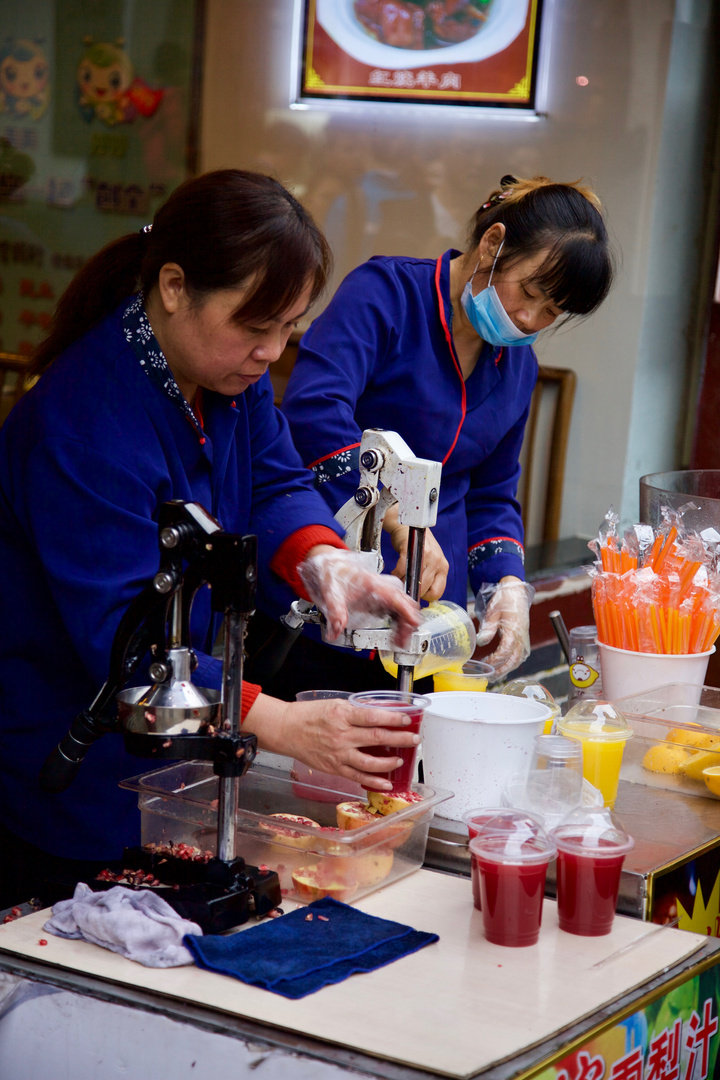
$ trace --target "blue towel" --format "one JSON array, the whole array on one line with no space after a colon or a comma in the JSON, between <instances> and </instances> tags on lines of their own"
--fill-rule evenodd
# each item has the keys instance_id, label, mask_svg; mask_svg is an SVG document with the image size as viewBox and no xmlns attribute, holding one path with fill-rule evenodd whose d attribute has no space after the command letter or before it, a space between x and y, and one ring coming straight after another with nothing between
<instances>
[{"instance_id":1,"label":"blue towel","mask_svg":"<svg viewBox=\"0 0 720 1080\"><path fill-rule=\"evenodd\" d=\"M372 916L331 898L324 898L273 920L233 935L186 936L183 940L199 967L233 977L292 999L298 999L329 985L337 983L353 974L374 970L438 940L438 935L414 930L406 925Z\"/></svg>"}]
</instances>

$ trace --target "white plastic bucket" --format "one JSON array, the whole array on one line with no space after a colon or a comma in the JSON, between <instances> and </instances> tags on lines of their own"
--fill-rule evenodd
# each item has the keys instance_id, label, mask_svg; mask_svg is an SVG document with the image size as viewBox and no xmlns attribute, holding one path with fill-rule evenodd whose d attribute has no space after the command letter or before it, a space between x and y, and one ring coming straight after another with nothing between
<instances>
[{"instance_id":1,"label":"white plastic bucket","mask_svg":"<svg viewBox=\"0 0 720 1080\"><path fill-rule=\"evenodd\" d=\"M476 807L499 805L503 789L514 774L528 767L534 747L534 737L542 732L545 722L553 713L547 706L531 699L484 692L449 691L428 694L431 704L426 708L422 724L422 755L425 783L453 791L455 796L436 809L438 815L458 822L464 813Z\"/></svg>"},{"instance_id":2,"label":"white plastic bucket","mask_svg":"<svg viewBox=\"0 0 720 1080\"><path fill-rule=\"evenodd\" d=\"M709 658L715 651L715 645L707 652L688 654L663 654L639 652L621 649L598 642L602 675L603 695L605 700L613 701L665 685L682 683L697 685L700 689L704 684Z\"/></svg>"}]
</instances>

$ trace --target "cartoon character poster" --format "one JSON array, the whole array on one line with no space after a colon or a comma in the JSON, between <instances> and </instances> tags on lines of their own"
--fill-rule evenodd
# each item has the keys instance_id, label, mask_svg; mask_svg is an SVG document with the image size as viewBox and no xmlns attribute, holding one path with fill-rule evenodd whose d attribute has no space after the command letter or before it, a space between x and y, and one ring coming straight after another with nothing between
<instances>
[{"instance_id":1,"label":"cartoon character poster","mask_svg":"<svg viewBox=\"0 0 720 1080\"><path fill-rule=\"evenodd\" d=\"M89 123L94 117L108 126L131 123L139 116L150 117L157 111L163 99L163 87L153 87L135 75L133 63L120 38L115 42L96 42L90 37L86 37L83 42L85 49L77 69L78 102L82 117Z\"/></svg>"},{"instance_id":2,"label":"cartoon character poster","mask_svg":"<svg viewBox=\"0 0 720 1080\"><path fill-rule=\"evenodd\" d=\"M29 353L44 336L57 298L89 255L111 240L146 223L165 196L195 170L199 89L198 43L201 36L203 0L153 0L148 5L126 0L4 0L0 5L0 351Z\"/></svg>"},{"instance_id":3,"label":"cartoon character poster","mask_svg":"<svg viewBox=\"0 0 720 1080\"><path fill-rule=\"evenodd\" d=\"M7 38L0 48L0 114L6 114L15 119L28 119L36 121L42 117L48 105L50 94L50 67L41 42L23 38Z\"/></svg>"}]
</instances>

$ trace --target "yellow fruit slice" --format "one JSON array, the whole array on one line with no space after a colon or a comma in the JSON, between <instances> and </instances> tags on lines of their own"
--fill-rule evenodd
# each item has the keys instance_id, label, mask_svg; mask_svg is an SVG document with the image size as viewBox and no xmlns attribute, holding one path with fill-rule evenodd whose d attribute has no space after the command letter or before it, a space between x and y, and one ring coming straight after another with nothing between
<instances>
[{"instance_id":1,"label":"yellow fruit slice","mask_svg":"<svg viewBox=\"0 0 720 1080\"><path fill-rule=\"evenodd\" d=\"M649 771L657 773L676 774L680 773L684 763L688 762L692 755L689 751L679 746L675 746L668 743L651 746L644 756L642 762L643 767Z\"/></svg>"},{"instance_id":2,"label":"yellow fruit slice","mask_svg":"<svg viewBox=\"0 0 720 1080\"><path fill-rule=\"evenodd\" d=\"M701 749L711 749L715 743L720 743L718 735L684 729L673 729L668 732L667 739L668 742Z\"/></svg>"},{"instance_id":3,"label":"yellow fruit slice","mask_svg":"<svg viewBox=\"0 0 720 1080\"><path fill-rule=\"evenodd\" d=\"M716 795L720 796L720 766L716 765L705 769L703 772L703 779L709 791Z\"/></svg>"},{"instance_id":4,"label":"yellow fruit slice","mask_svg":"<svg viewBox=\"0 0 720 1080\"><path fill-rule=\"evenodd\" d=\"M705 751L700 751L691 755L689 759L681 764L680 770L686 777L697 780L703 779L703 771L707 768L720 764L720 743L716 743L715 746L719 752Z\"/></svg>"}]
</instances>

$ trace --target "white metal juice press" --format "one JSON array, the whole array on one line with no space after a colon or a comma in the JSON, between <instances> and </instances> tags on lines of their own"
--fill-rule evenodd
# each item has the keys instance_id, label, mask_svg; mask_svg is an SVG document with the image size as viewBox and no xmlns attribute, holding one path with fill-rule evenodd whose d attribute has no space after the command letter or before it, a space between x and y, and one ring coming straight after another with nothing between
<instances>
[{"instance_id":1,"label":"white metal juice press","mask_svg":"<svg viewBox=\"0 0 720 1080\"><path fill-rule=\"evenodd\" d=\"M345 530L345 542L352 551L366 552L372 569L382 572L381 536L384 518L389 508L397 503L399 523L409 527L407 566L405 582L407 593L418 601L426 530L436 524L442 466L440 462L416 457L398 433L382 429L368 429L363 432L359 453L360 481L354 496L344 504L336 514L336 520ZM441 615L431 624L423 624L413 632L405 648L399 651L392 644L394 630L389 617L368 618L362 627L346 630L331 644L355 650L374 650L391 654L397 668L397 686L400 691L412 692L415 668L430 649L450 653L467 646L466 660L475 648L474 628L468 618L466 626L443 620ZM248 678L264 686L276 674L306 622L320 624L323 639L327 640L325 618L309 601L299 600L293 603L290 611L279 620L280 626L262 649L248 663Z\"/></svg>"}]
</instances>

